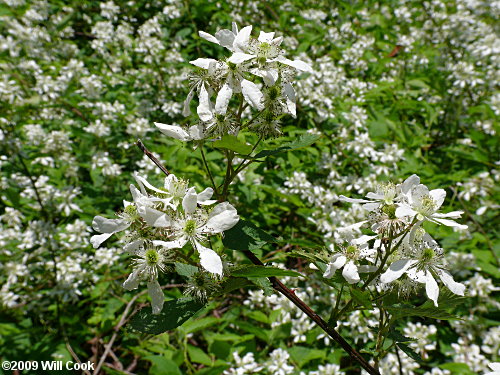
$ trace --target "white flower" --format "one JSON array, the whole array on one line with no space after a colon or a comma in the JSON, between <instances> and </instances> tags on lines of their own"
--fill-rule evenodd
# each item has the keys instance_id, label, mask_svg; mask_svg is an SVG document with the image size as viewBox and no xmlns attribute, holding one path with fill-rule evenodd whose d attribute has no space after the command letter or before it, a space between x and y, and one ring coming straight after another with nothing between
<instances>
[{"instance_id":1,"label":"white flower","mask_svg":"<svg viewBox=\"0 0 500 375\"><path fill-rule=\"evenodd\" d=\"M359 272L369 272L372 268L365 266L358 266L357 262L361 259L369 259L377 251L369 248L368 241L376 237L377 236L363 236L358 239L351 239L348 246L340 249L342 250L336 253L332 256L323 276L326 278L331 278L339 268L343 268L342 275L350 285L360 281ZM333 245L331 245L329 249L333 250Z\"/></svg>"},{"instance_id":2,"label":"white flower","mask_svg":"<svg viewBox=\"0 0 500 375\"><path fill-rule=\"evenodd\" d=\"M191 126L186 132L181 126L175 125L170 125L154 122L155 126L164 134L168 136L185 142L195 140L200 140L205 138L205 134L203 130L203 126L199 124Z\"/></svg>"},{"instance_id":3,"label":"white flower","mask_svg":"<svg viewBox=\"0 0 500 375\"><path fill-rule=\"evenodd\" d=\"M426 233L423 239L414 243L409 255L392 263L383 275L379 276L382 283L389 283L399 278L404 274L414 281L425 285L427 296L434 302L435 306L438 306L439 287L435 279L436 274L452 293L462 296L464 295L465 285L454 281L450 273L444 269L443 258L443 251L438 247L436 242Z\"/></svg>"},{"instance_id":4,"label":"white flower","mask_svg":"<svg viewBox=\"0 0 500 375\"><path fill-rule=\"evenodd\" d=\"M247 50L252 29L252 26L247 26L239 31L237 26L234 21L232 24L232 30L224 29L217 31L214 36L201 30L198 35L210 42L220 45L226 48L232 52L243 52Z\"/></svg>"},{"instance_id":5,"label":"white flower","mask_svg":"<svg viewBox=\"0 0 500 375\"><path fill-rule=\"evenodd\" d=\"M165 272L165 264L166 258L163 250L158 251L155 247L149 247L147 248L142 248L134 253L139 257L135 261L135 266L133 271L122 285L127 290L137 289L140 280L146 280L147 284L148 292L152 300L152 310L153 314L159 314L162 309L164 301L164 295L157 279L159 271Z\"/></svg>"},{"instance_id":6,"label":"white flower","mask_svg":"<svg viewBox=\"0 0 500 375\"><path fill-rule=\"evenodd\" d=\"M407 217L416 217L418 221L428 220L440 224L452 227L456 227L462 229L467 229L467 225L462 225L445 218L460 218L463 211L455 211L444 214L436 213L442 205L446 196L446 191L443 189L435 189L430 191L425 185L419 183L418 177L411 181L402 191L405 200L399 206L396 210L396 215L398 218Z\"/></svg>"},{"instance_id":7,"label":"white flower","mask_svg":"<svg viewBox=\"0 0 500 375\"><path fill-rule=\"evenodd\" d=\"M166 226L176 240L170 241L153 241L153 244L163 246L168 249L173 248L181 248L189 241L192 245L199 253L201 266L211 273L222 276L223 265L220 256L214 251L202 245L201 241L205 240L207 236L221 233L233 227L239 220L236 210L230 203L224 202L217 205L208 213L202 208L197 207L198 197L194 188L190 188L187 192L182 202L183 212L178 212L176 216L171 218Z\"/></svg>"},{"instance_id":8,"label":"white flower","mask_svg":"<svg viewBox=\"0 0 500 375\"><path fill-rule=\"evenodd\" d=\"M485 375L500 375L500 362L493 362L488 365L493 372L489 372L484 374Z\"/></svg>"}]
</instances>

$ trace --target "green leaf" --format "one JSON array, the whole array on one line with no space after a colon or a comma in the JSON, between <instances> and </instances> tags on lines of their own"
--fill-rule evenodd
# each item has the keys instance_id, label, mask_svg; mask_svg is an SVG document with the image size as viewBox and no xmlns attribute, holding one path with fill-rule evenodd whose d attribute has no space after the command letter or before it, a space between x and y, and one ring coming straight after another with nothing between
<instances>
[{"instance_id":1,"label":"green leaf","mask_svg":"<svg viewBox=\"0 0 500 375\"><path fill-rule=\"evenodd\" d=\"M188 344L187 349L190 358L192 362L199 363L203 364L207 366L212 366L213 362L209 356L201 349L197 347Z\"/></svg>"},{"instance_id":2,"label":"green leaf","mask_svg":"<svg viewBox=\"0 0 500 375\"><path fill-rule=\"evenodd\" d=\"M400 349L411 358L416 361L416 362L421 363L423 362L422 358L410 347L407 345L403 343L396 343L397 347Z\"/></svg>"},{"instance_id":3,"label":"green leaf","mask_svg":"<svg viewBox=\"0 0 500 375\"><path fill-rule=\"evenodd\" d=\"M392 326L388 334L388 337L392 339L394 342L399 343L406 343L414 341L418 341L416 339L407 337L402 334L397 330L394 328Z\"/></svg>"},{"instance_id":4,"label":"green leaf","mask_svg":"<svg viewBox=\"0 0 500 375\"><path fill-rule=\"evenodd\" d=\"M263 290L264 294L264 295L268 296L273 294L274 290L271 283L267 277L248 277L248 280Z\"/></svg>"},{"instance_id":5,"label":"green leaf","mask_svg":"<svg viewBox=\"0 0 500 375\"><path fill-rule=\"evenodd\" d=\"M232 135L225 135L219 140L215 141L212 145L216 148L228 149L242 155L248 155L252 150L252 146L248 145L237 139L237 137Z\"/></svg>"},{"instance_id":6,"label":"green leaf","mask_svg":"<svg viewBox=\"0 0 500 375\"><path fill-rule=\"evenodd\" d=\"M267 243L276 242L276 239L251 223L242 219L240 219L236 225L229 230L224 232L223 245L230 249L244 251L248 250L253 251L259 249Z\"/></svg>"},{"instance_id":7,"label":"green leaf","mask_svg":"<svg viewBox=\"0 0 500 375\"><path fill-rule=\"evenodd\" d=\"M152 365L149 371L149 374L162 375L182 375L182 374L178 366L172 360L159 355L149 356L143 358L150 361Z\"/></svg>"},{"instance_id":8,"label":"green leaf","mask_svg":"<svg viewBox=\"0 0 500 375\"><path fill-rule=\"evenodd\" d=\"M315 359L322 359L326 357L326 354L323 350L313 349L301 346L293 346L287 349L287 351L290 355L293 361L295 361L298 365L300 369L308 362Z\"/></svg>"},{"instance_id":9,"label":"green leaf","mask_svg":"<svg viewBox=\"0 0 500 375\"><path fill-rule=\"evenodd\" d=\"M311 145L317 141L322 135L312 134L306 133L295 140L291 142L286 143L274 149L268 150L263 150L257 153L252 159L257 159L269 156L274 155L288 151L291 151L303 148Z\"/></svg>"},{"instance_id":10,"label":"green leaf","mask_svg":"<svg viewBox=\"0 0 500 375\"><path fill-rule=\"evenodd\" d=\"M178 274L182 276L189 277L187 278L191 277L199 271L197 267L190 265L176 262L175 265L175 269Z\"/></svg>"},{"instance_id":11,"label":"green leaf","mask_svg":"<svg viewBox=\"0 0 500 375\"><path fill-rule=\"evenodd\" d=\"M176 300L166 301L160 314L156 315L152 314L151 308L144 308L135 315L129 323L132 329L145 333L154 334L156 335L175 328L181 325L191 317L204 306L204 303L190 298L181 298Z\"/></svg>"},{"instance_id":12,"label":"green leaf","mask_svg":"<svg viewBox=\"0 0 500 375\"><path fill-rule=\"evenodd\" d=\"M241 277L231 277L222 283L220 293L217 293L217 295L223 295L229 293L234 290L247 287L253 285L253 283L246 279Z\"/></svg>"},{"instance_id":13,"label":"green leaf","mask_svg":"<svg viewBox=\"0 0 500 375\"><path fill-rule=\"evenodd\" d=\"M295 277L302 276L300 273L275 267L269 267L257 265L249 265L232 271L232 276L245 277L261 277L284 276L293 276Z\"/></svg>"},{"instance_id":14,"label":"green leaf","mask_svg":"<svg viewBox=\"0 0 500 375\"><path fill-rule=\"evenodd\" d=\"M369 309L372 307L371 299L370 298L370 293L367 291L363 291L352 288L350 290L352 296L356 302L365 307Z\"/></svg>"},{"instance_id":15,"label":"green leaf","mask_svg":"<svg viewBox=\"0 0 500 375\"><path fill-rule=\"evenodd\" d=\"M451 374L462 375L474 375L474 372L471 371L469 366L467 364L463 363L445 363L447 364L440 365L439 368L451 371L453 373Z\"/></svg>"}]
</instances>

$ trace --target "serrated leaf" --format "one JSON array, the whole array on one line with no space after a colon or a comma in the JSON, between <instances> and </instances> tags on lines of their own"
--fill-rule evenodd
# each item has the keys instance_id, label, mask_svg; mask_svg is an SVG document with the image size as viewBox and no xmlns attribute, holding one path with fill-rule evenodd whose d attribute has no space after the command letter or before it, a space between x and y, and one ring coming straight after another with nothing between
<instances>
[{"instance_id":1,"label":"serrated leaf","mask_svg":"<svg viewBox=\"0 0 500 375\"><path fill-rule=\"evenodd\" d=\"M134 316L129 324L131 328L140 332L152 334L159 334L172 329L176 328L181 325L191 317L203 307L204 303L191 298L181 298L176 300L166 301L160 314L156 315L153 315L150 307L142 309Z\"/></svg>"},{"instance_id":2,"label":"serrated leaf","mask_svg":"<svg viewBox=\"0 0 500 375\"><path fill-rule=\"evenodd\" d=\"M246 144L239 140L236 136L227 134L223 136L220 140L215 141L212 146L216 148L220 148L230 150L242 155L247 155L252 152L252 146Z\"/></svg>"},{"instance_id":3,"label":"serrated leaf","mask_svg":"<svg viewBox=\"0 0 500 375\"><path fill-rule=\"evenodd\" d=\"M394 342L399 343L406 343L414 341L418 341L416 339L407 337L402 334L397 330L395 328L391 328L388 334L388 337L392 339Z\"/></svg>"},{"instance_id":4,"label":"serrated leaf","mask_svg":"<svg viewBox=\"0 0 500 375\"><path fill-rule=\"evenodd\" d=\"M268 296L273 294L274 290L271 283L267 277L248 277L248 281L249 280L254 284L263 290L264 294L264 295Z\"/></svg>"},{"instance_id":5,"label":"serrated leaf","mask_svg":"<svg viewBox=\"0 0 500 375\"><path fill-rule=\"evenodd\" d=\"M175 269L178 274L182 276L189 277L187 278L191 277L199 271L197 267L190 265L182 263L176 262L175 265Z\"/></svg>"},{"instance_id":6,"label":"serrated leaf","mask_svg":"<svg viewBox=\"0 0 500 375\"><path fill-rule=\"evenodd\" d=\"M363 291L352 288L351 287L350 292L355 301L359 304L369 309L373 306L372 305L369 292L367 291Z\"/></svg>"},{"instance_id":7,"label":"serrated leaf","mask_svg":"<svg viewBox=\"0 0 500 375\"><path fill-rule=\"evenodd\" d=\"M321 136L321 135L307 133L301 136L297 139L291 142L282 145L274 149L267 150L263 150L259 152L253 157L250 159L257 159L278 154L284 152L291 151L303 148L311 145L317 141Z\"/></svg>"},{"instance_id":8,"label":"serrated leaf","mask_svg":"<svg viewBox=\"0 0 500 375\"><path fill-rule=\"evenodd\" d=\"M250 265L232 271L232 275L239 277L255 277L292 276L297 277L302 276L300 273L275 267L269 267L257 265Z\"/></svg>"},{"instance_id":9,"label":"serrated leaf","mask_svg":"<svg viewBox=\"0 0 500 375\"><path fill-rule=\"evenodd\" d=\"M276 239L251 223L242 219L240 219L236 225L227 231L224 232L223 245L230 249L244 251L248 250L253 251L259 249L267 243L276 242Z\"/></svg>"},{"instance_id":10,"label":"serrated leaf","mask_svg":"<svg viewBox=\"0 0 500 375\"><path fill-rule=\"evenodd\" d=\"M422 358L410 347L407 345L403 343L396 343L397 347L400 349L411 358L416 361L416 362L421 363L423 362Z\"/></svg>"}]
</instances>

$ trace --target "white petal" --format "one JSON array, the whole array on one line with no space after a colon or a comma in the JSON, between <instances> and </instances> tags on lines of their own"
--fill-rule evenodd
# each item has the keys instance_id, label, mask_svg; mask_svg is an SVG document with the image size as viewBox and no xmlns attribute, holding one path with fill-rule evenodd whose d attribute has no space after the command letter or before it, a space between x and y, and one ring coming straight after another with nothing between
<instances>
[{"instance_id":1,"label":"white petal","mask_svg":"<svg viewBox=\"0 0 500 375\"><path fill-rule=\"evenodd\" d=\"M437 218L436 219L433 215L433 219L437 222L446 226L459 228L460 229L465 230L469 228L467 227L469 226L460 224L452 220Z\"/></svg>"},{"instance_id":2,"label":"white petal","mask_svg":"<svg viewBox=\"0 0 500 375\"><path fill-rule=\"evenodd\" d=\"M112 233L106 233L99 235L95 235L91 237L90 241L94 248L96 249L105 241L114 234Z\"/></svg>"},{"instance_id":3,"label":"white petal","mask_svg":"<svg viewBox=\"0 0 500 375\"><path fill-rule=\"evenodd\" d=\"M93 229L101 233L110 233L112 234L124 230L130 226L130 224L128 221L121 219L108 219L101 216L95 216L93 220L92 225Z\"/></svg>"},{"instance_id":4,"label":"white petal","mask_svg":"<svg viewBox=\"0 0 500 375\"><path fill-rule=\"evenodd\" d=\"M196 209L197 205L197 195L194 187L191 187L186 193L183 199L182 204L185 213L189 214L193 213Z\"/></svg>"},{"instance_id":5,"label":"white petal","mask_svg":"<svg viewBox=\"0 0 500 375\"><path fill-rule=\"evenodd\" d=\"M158 314L161 312L164 302L165 299L164 294L158 281L154 280L147 283L148 293L151 298L152 302L152 313L154 314Z\"/></svg>"},{"instance_id":6,"label":"white petal","mask_svg":"<svg viewBox=\"0 0 500 375\"><path fill-rule=\"evenodd\" d=\"M498 362L493 362L495 363L491 363L487 366L491 367L489 368L495 371L500 371L500 363Z\"/></svg>"},{"instance_id":7,"label":"white petal","mask_svg":"<svg viewBox=\"0 0 500 375\"><path fill-rule=\"evenodd\" d=\"M380 276L380 281L383 283L389 283L397 279L403 275L413 264L417 263L417 260L405 259L401 259L392 263L386 271L385 273Z\"/></svg>"},{"instance_id":8,"label":"white petal","mask_svg":"<svg viewBox=\"0 0 500 375\"><path fill-rule=\"evenodd\" d=\"M432 197L436 204L436 211L439 207L440 208L444 201L446 196L446 191L443 189L434 189L429 192L429 195Z\"/></svg>"},{"instance_id":9,"label":"white petal","mask_svg":"<svg viewBox=\"0 0 500 375\"><path fill-rule=\"evenodd\" d=\"M208 70L212 64L216 64L217 62L217 60L208 58L198 58L198 59L191 61L190 60L190 64L194 65L203 69L207 69Z\"/></svg>"},{"instance_id":10,"label":"white petal","mask_svg":"<svg viewBox=\"0 0 500 375\"><path fill-rule=\"evenodd\" d=\"M361 199L355 199L346 197L342 195L339 196L339 201L342 201L350 203L369 203L372 201Z\"/></svg>"},{"instance_id":11,"label":"white petal","mask_svg":"<svg viewBox=\"0 0 500 375\"><path fill-rule=\"evenodd\" d=\"M412 187L418 185L420 182L420 178L415 174L406 179L402 184L401 186L401 190L404 195L406 195L411 191Z\"/></svg>"},{"instance_id":12,"label":"white petal","mask_svg":"<svg viewBox=\"0 0 500 375\"><path fill-rule=\"evenodd\" d=\"M372 236L368 235L362 235L362 236L356 239L354 239L350 242L355 245L361 245L366 243L369 241L378 237L377 235Z\"/></svg>"},{"instance_id":13,"label":"white petal","mask_svg":"<svg viewBox=\"0 0 500 375\"><path fill-rule=\"evenodd\" d=\"M206 224L202 229L203 232L213 234L220 233L229 229L233 227L239 221L239 217L235 208L228 202L224 202L217 205L210 213L209 218Z\"/></svg>"},{"instance_id":14,"label":"white petal","mask_svg":"<svg viewBox=\"0 0 500 375\"><path fill-rule=\"evenodd\" d=\"M248 47L250 35L252 30L252 26L247 26L242 29L239 32L236 36L233 43L233 47L235 52L245 52Z\"/></svg>"},{"instance_id":15,"label":"white petal","mask_svg":"<svg viewBox=\"0 0 500 375\"><path fill-rule=\"evenodd\" d=\"M208 92L204 84L202 84L200 88L199 99L199 104L197 108L197 113L200 119L205 122L209 121L213 118L212 109L212 105L210 102L210 100Z\"/></svg>"},{"instance_id":16,"label":"white petal","mask_svg":"<svg viewBox=\"0 0 500 375\"><path fill-rule=\"evenodd\" d=\"M219 92L216 99L215 110L216 114L226 114L228 104L231 98L233 93L233 89L229 84L227 81L222 87Z\"/></svg>"},{"instance_id":17,"label":"white petal","mask_svg":"<svg viewBox=\"0 0 500 375\"><path fill-rule=\"evenodd\" d=\"M275 33L276 32L270 32L268 33L261 31L257 40L263 43L269 43L273 40Z\"/></svg>"},{"instance_id":18,"label":"white petal","mask_svg":"<svg viewBox=\"0 0 500 375\"><path fill-rule=\"evenodd\" d=\"M235 64L239 64L246 61L250 60L257 57L254 55L248 54L240 52L236 52L227 60L230 62Z\"/></svg>"},{"instance_id":19,"label":"white petal","mask_svg":"<svg viewBox=\"0 0 500 375\"><path fill-rule=\"evenodd\" d=\"M456 282L455 281L452 276L452 275L448 273L449 272L443 270L439 270L438 275L442 281L448 288L450 291L457 295L464 296L465 286L464 284Z\"/></svg>"},{"instance_id":20,"label":"white petal","mask_svg":"<svg viewBox=\"0 0 500 375\"><path fill-rule=\"evenodd\" d=\"M333 255L331 259L323 276L326 278L332 278L336 271L344 266L347 260L347 258L343 255L338 253Z\"/></svg>"},{"instance_id":21,"label":"white petal","mask_svg":"<svg viewBox=\"0 0 500 375\"><path fill-rule=\"evenodd\" d=\"M164 194L165 193L164 191L157 188L149 183L145 178L140 176L138 173L134 173L134 176L137 182L145 186L151 190L155 191L155 192Z\"/></svg>"},{"instance_id":22,"label":"white petal","mask_svg":"<svg viewBox=\"0 0 500 375\"><path fill-rule=\"evenodd\" d=\"M362 208L365 210L370 212L375 210L379 208L381 204L382 203L376 202L372 202L374 203L369 203L363 204Z\"/></svg>"},{"instance_id":23,"label":"white petal","mask_svg":"<svg viewBox=\"0 0 500 375\"><path fill-rule=\"evenodd\" d=\"M241 87L243 95L246 101L255 108L259 110L263 109L263 105L262 101L263 95L262 93L256 84L245 79L241 80Z\"/></svg>"},{"instance_id":24,"label":"white petal","mask_svg":"<svg viewBox=\"0 0 500 375\"><path fill-rule=\"evenodd\" d=\"M353 284L359 282L360 280L357 267L352 261L350 261L344 266L342 274L343 276L349 284Z\"/></svg>"},{"instance_id":25,"label":"white petal","mask_svg":"<svg viewBox=\"0 0 500 375\"><path fill-rule=\"evenodd\" d=\"M129 276L125 282L123 284L123 288L127 290L130 290L137 289L140 279L140 277L139 279L141 269L135 269Z\"/></svg>"},{"instance_id":26,"label":"white petal","mask_svg":"<svg viewBox=\"0 0 500 375\"><path fill-rule=\"evenodd\" d=\"M189 128L189 136L194 140L200 140L205 138L205 134L203 126L200 124L196 124L198 125L194 125Z\"/></svg>"},{"instance_id":27,"label":"white petal","mask_svg":"<svg viewBox=\"0 0 500 375\"><path fill-rule=\"evenodd\" d=\"M132 254L141 247L144 242L144 240L140 239L138 240L136 240L129 243L124 246L123 250Z\"/></svg>"},{"instance_id":28,"label":"white petal","mask_svg":"<svg viewBox=\"0 0 500 375\"><path fill-rule=\"evenodd\" d=\"M429 271L426 271L426 285L425 283L426 292L427 296L433 301L435 306L437 307L438 305L437 300L438 302L439 292L439 288L437 284L437 283L432 275Z\"/></svg>"},{"instance_id":29,"label":"white petal","mask_svg":"<svg viewBox=\"0 0 500 375\"><path fill-rule=\"evenodd\" d=\"M286 65L290 66L299 70L302 71L313 73L313 71L311 67L306 63L302 61L298 60L292 60L279 56L276 60Z\"/></svg>"},{"instance_id":30,"label":"white petal","mask_svg":"<svg viewBox=\"0 0 500 375\"><path fill-rule=\"evenodd\" d=\"M219 42L216 37L215 37L210 34L203 31L199 31L199 36L208 41L217 44L219 44Z\"/></svg>"},{"instance_id":31,"label":"white petal","mask_svg":"<svg viewBox=\"0 0 500 375\"><path fill-rule=\"evenodd\" d=\"M235 35L239 34L238 33L238 27L236 22L232 22L232 33Z\"/></svg>"},{"instance_id":32,"label":"white petal","mask_svg":"<svg viewBox=\"0 0 500 375\"><path fill-rule=\"evenodd\" d=\"M288 97L286 100L286 107L288 111L288 112L292 117L296 118L296 106L295 102L291 101Z\"/></svg>"},{"instance_id":33,"label":"white petal","mask_svg":"<svg viewBox=\"0 0 500 375\"><path fill-rule=\"evenodd\" d=\"M211 188L206 188L205 190L197 195L197 202L201 204L206 201L210 199L213 195L213 189Z\"/></svg>"},{"instance_id":34,"label":"white petal","mask_svg":"<svg viewBox=\"0 0 500 375\"><path fill-rule=\"evenodd\" d=\"M418 213L415 211L410 207L406 205L402 205L398 207L397 208L395 212L396 217L401 218L406 216L413 217Z\"/></svg>"},{"instance_id":35,"label":"white petal","mask_svg":"<svg viewBox=\"0 0 500 375\"><path fill-rule=\"evenodd\" d=\"M189 116L191 112L190 109L190 103L193 97L195 92L195 88L193 86L189 92L184 102L184 104L182 114L185 116Z\"/></svg>"},{"instance_id":36,"label":"white petal","mask_svg":"<svg viewBox=\"0 0 500 375\"><path fill-rule=\"evenodd\" d=\"M187 141L191 140L191 139L188 133L183 129L179 126L174 125L170 125L154 122L155 126L157 126L162 133L170 137L181 140L182 141Z\"/></svg>"},{"instance_id":37,"label":"white petal","mask_svg":"<svg viewBox=\"0 0 500 375\"><path fill-rule=\"evenodd\" d=\"M178 249L182 248L187 242L186 238L183 237L179 239L174 241L164 241L156 240L152 241L152 242L154 246L161 246L168 250L171 249L177 248Z\"/></svg>"},{"instance_id":38,"label":"white petal","mask_svg":"<svg viewBox=\"0 0 500 375\"><path fill-rule=\"evenodd\" d=\"M233 47L235 36L235 35L232 31L225 29L223 29L216 32L215 36L217 39L220 45L230 50L231 51L233 51Z\"/></svg>"},{"instance_id":39,"label":"white petal","mask_svg":"<svg viewBox=\"0 0 500 375\"><path fill-rule=\"evenodd\" d=\"M451 218L455 219L460 218L463 213L463 211L451 211L453 212L443 213L434 213L432 216L432 217L437 218Z\"/></svg>"},{"instance_id":40,"label":"white petal","mask_svg":"<svg viewBox=\"0 0 500 375\"><path fill-rule=\"evenodd\" d=\"M142 197L146 195L147 193L144 187L140 181L138 181L139 186L141 190L140 192L133 184L130 184L130 191L134 201L135 202L139 201ZM134 173L134 178L136 175L136 173Z\"/></svg>"},{"instance_id":41,"label":"white petal","mask_svg":"<svg viewBox=\"0 0 500 375\"><path fill-rule=\"evenodd\" d=\"M195 243L197 249L199 253L201 266L210 273L215 274L222 276L223 270L223 266L222 261L219 255L214 251L201 245L200 243Z\"/></svg>"},{"instance_id":42,"label":"white petal","mask_svg":"<svg viewBox=\"0 0 500 375\"><path fill-rule=\"evenodd\" d=\"M163 212L146 206L143 206L138 209L138 212L148 225L155 227L168 227L172 225L172 219Z\"/></svg>"},{"instance_id":43,"label":"white petal","mask_svg":"<svg viewBox=\"0 0 500 375\"><path fill-rule=\"evenodd\" d=\"M358 267L358 272L360 273L364 273L375 272L378 268L379 267L368 265L361 265L359 266Z\"/></svg>"}]
</instances>

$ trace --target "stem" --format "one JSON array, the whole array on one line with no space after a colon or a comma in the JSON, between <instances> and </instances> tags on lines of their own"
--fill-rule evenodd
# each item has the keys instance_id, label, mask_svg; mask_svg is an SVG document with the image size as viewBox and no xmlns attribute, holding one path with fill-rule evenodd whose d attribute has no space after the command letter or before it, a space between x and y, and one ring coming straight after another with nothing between
<instances>
[{"instance_id":1,"label":"stem","mask_svg":"<svg viewBox=\"0 0 500 375\"><path fill-rule=\"evenodd\" d=\"M218 195L218 190L214 181L212 174L210 170L206 159L205 154L203 150L203 145L201 145L200 148L201 153L203 162L204 164L212 184L215 194Z\"/></svg>"},{"instance_id":2,"label":"stem","mask_svg":"<svg viewBox=\"0 0 500 375\"><path fill-rule=\"evenodd\" d=\"M293 292L275 277L269 277L270 280L274 289L282 294L300 309L331 337L335 341L354 359L371 375L380 375L380 373L365 360L335 329L330 326L313 310ZM244 251L245 255L256 265L265 266L251 251Z\"/></svg>"},{"instance_id":3,"label":"stem","mask_svg":"<svg viewBox=\"0 0 500 375\"><path fill-rule=\"evenodd\" d=\"M138 139L136 144L150 160L154 162L157 167L166 175L168 176L170 173L154 155L147 149L140 139Z\"/></svg>"}]
</instances>

